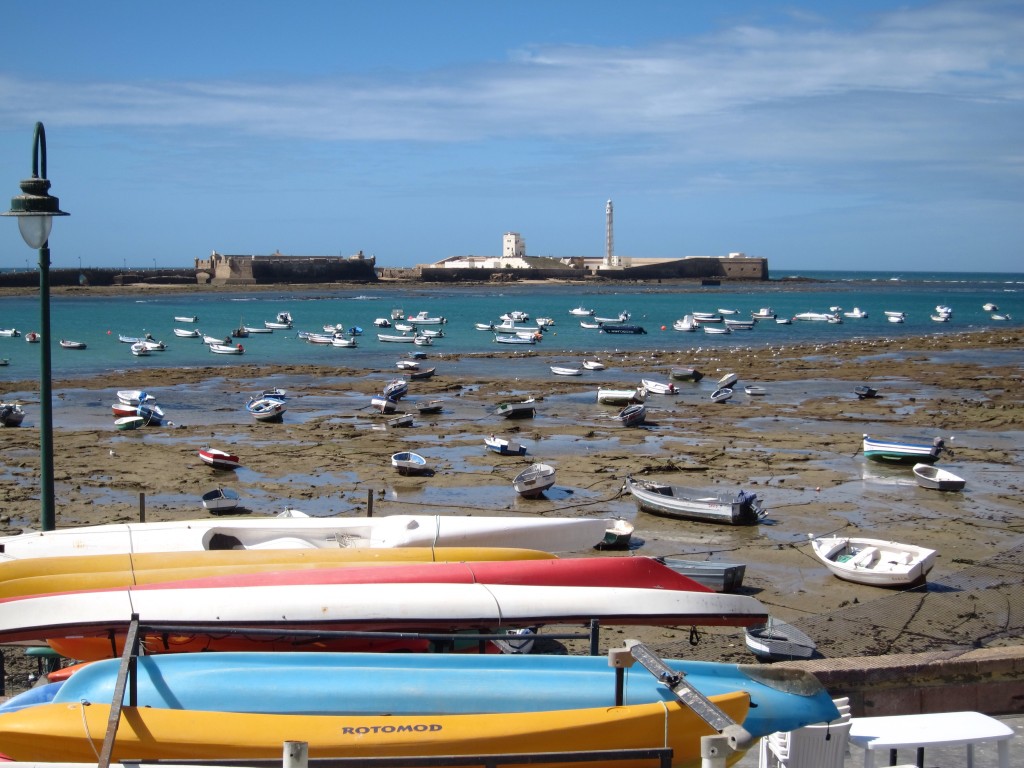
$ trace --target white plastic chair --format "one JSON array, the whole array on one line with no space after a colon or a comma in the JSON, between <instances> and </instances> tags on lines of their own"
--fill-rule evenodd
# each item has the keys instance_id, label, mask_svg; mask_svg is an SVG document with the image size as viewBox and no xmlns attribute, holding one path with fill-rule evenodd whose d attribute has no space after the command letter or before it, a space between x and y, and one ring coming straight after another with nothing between
<instances>
[{"instance_id":1,"label":"white plastic chair","mask_svg":"<svg viewBox=\"0 0 1024 768\"><path fill-rule=\"evenodd\" d=\"M760 740L758 768L843 768L847 750L849 733L852 723L847 698L833 700L841 714L838 718L826 724L811 725L789 732L774 733Z\"/></svg>"}]
</instances>

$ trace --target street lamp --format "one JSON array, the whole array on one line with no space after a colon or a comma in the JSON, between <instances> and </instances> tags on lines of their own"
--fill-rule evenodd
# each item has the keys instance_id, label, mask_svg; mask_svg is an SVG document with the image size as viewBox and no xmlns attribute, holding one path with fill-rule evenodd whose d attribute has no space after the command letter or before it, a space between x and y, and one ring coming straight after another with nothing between
<instances>
[{"instance_id":1,"label":"street lamp","mask_svg":"<svg viewBox=\"0 0 1024 768\"><path fill-rule=\"evenodd\" d=\"M20 182L22 193L12 198L11 210L0 215L17 217L22 236L29 247L38 249L39 263L40 298L41 368L40 375L41 531L55 530L53 450L51 356L49 289L50 252L48 242L53 217L70 215L59 210L59 198L49 195L50 183L47 179L45 131L42 122L36 122L34 134L32 168L32 177Z\"/></svg>"}]
</instances>

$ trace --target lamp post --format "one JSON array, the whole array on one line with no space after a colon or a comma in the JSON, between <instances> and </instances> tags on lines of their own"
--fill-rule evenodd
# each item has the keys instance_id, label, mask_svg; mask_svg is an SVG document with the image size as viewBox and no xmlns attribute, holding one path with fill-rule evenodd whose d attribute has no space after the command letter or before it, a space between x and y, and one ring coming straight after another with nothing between
<instances>
[{"instance_id":1,"label":"lamp post","mask_svg":"<svg viewBox=\"0 0 1024 768\"><path fill-rule=\"evenodd\" d=\"M47 178L45 131L42 122L36 122L33 145L32 176L19 184L23 193L12 198L11 210L0 215L17 217L22 236L29 248L38 248L40 292L41 369L40 374L40 447L41 503L40 524L43 531L55 530L53 450L51 356L49 289L50 253L48 239L52 224L52 217L69 215L59 210L59 198L49 195L50 183Z\"/></svg>"}]
</instances>

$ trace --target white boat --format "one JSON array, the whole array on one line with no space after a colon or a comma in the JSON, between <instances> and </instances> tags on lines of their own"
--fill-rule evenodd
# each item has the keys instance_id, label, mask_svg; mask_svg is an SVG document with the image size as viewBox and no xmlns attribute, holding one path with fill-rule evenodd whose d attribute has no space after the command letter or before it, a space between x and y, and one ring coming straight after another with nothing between
<instances>
[{"instance_id":1,"label":"white boat","mask_svg":"<svg viewBox=\"0 0 1024 768\"><path fill-rule=\"evenodd\" d=\"M524 345L531 345L536 344L538 334L531 334L525 337L514 334L496 334L494 336L494 341L501 344Z\"/></svg>"},{"instance_id":2,"label":"white boat","mask_svg":"<svg viewBox=\"0 0 1024 768\"><path fill-rule=\"evenodd\" d=\"M729 334L732 332L730 327L724 325L720 326L702 325L701 328L705 334L714 335Z\"/></svg>"},{"instance_id":3,"label":"white boat","mask_svg":"<svg viewBox=\"0 0 1024 768\"><path fill-rule=\"evenodd\" d=\"M538 317L535 321L538 327L543 328L554 326L556 324L554 318L544 317Z\"/></svg>"},{"instance_id":4,"label":"white boat","mask_svg":"<svg viewBox=\"0 0 1024 768\"><path fill-rule=\"evenodd\" d=\"M540 497L555 484L555 468L549 464L535 463L518 474L513 481L513 487L520 496L531 499Z\"/></svg>"},{"instance_id":5,"label":"white boat","mask_svg":"<svg viewBox=\"0 0 1024 768\"><path fill-rule=\"evenodd\" d=\"M240 355L244 354L244 347L240 344L211 344L207 346L211 352L215 354L236 355Z\"/></svg>"},{"instance_id":6,"label":"white boat","mask_svg":"<svg viewBox=\"0 0 1024 768\"><path fill-rule=\"evenodd\" d=\"M556 552L572 552L589 549L602 540L606 531L614 522L613 518L537 516L427 515L376 516L371 518L284 516L225 521L202 519L136 523L123 523L61 528L55 531L25 533L0 537L0 561L44 557L159 552L189 552L232 549L293 550L355 548L454 547L510 547Z\"/></svg>"},{"instance_id":7,"label":"white boat","mask_svg":"<svg viewBox=\"0 0 1024 768\"><path fill-rule=\"evenodd\" d=\"M441 413L443 409L444 399L431 399L417 403L416 408L420 414L434 414Z\"/></svg>"},{"instance_id":8,"label":"white boat","mask_svg":"<svg viewBox=\"0 0 1024 768\"><path fill-rule=\"evenodd\" d=\"M594 316L594 310L585 308L583 306L579 306L570 310L569 313L570 315L582 317L587 316Z\"/></svg>"},{"instance_id":9,"label":"white boat","mask_svg":"<svg viewBox=\"0 0 1024 768\"><path fill-rule=\"evenodd\" d=\"M595 321L580 321L580 327L584 329L597 330L601 328L602 324Z\"/></svg>"},{"instance_id":10,"label":"white boat","mask_svg":"<svg viewBox=\"0 0 1024 768\"><path fill-rule=\"evenodd\" d=\"M140 342L138 342L151 351L166 351L166 346L162 341L154 340L144 340Z\"/></svg>"},{"instance_id":11,"label":"white boat","mask_svg":"<svg viewBox=\"0 0 1024 768\"><path fill-rule=\"evenodd\" d=\"M1003 314L992 314L990 318L994 321L1007 321L1012 319L1010 313L1005 313Z\"/></svg>"},{"instance_id":12,"label":"white boat","mask_svg":"<svg viewBox=\"0 0 1024 768\"><path fill-rule=\"evenodd\" d=\"M421 367L419 361L404 359L396 361L396 368L403 370L417 370Z\"/></svg>"},{"instance_id":13,"label":"white boat","mask_svg":"<svg viewBox=\"0 0 1024 768\"><path fill-rule=\"evenodd\" d=\"M482 323L479 322L474 324L474 329L481 331L495 331L496 324L492 322Z\"/></svg>"},{"instance_id":14,"label":"white boat","mask_svg":"<svg viewBox=\"0 0 1024 768\"><path fill-rule=\"evenodd\" d=\"M694 332L701 328L699 324L691 314L687 314L682 318L675 321L672 326L674 330L682 332Z\"/></svg>"},{"instance_id":15,"label":"white boat","mask_svg":"<svg viewBox=\"0 0 1024 768\"><path fill-rule=\"evenodd\" d=\"M807 321L828 322L830 319L835 317L834 313L814 312L802 312L793 316L792 320L803 321Z\"/></svg>"},{"instance_id":16,"label":"white boat","mask_svg":"<svg viewBox=\"0 0 1024 768\"><path fill-rule=\"evenodd\" d=\"M335 335L331 342L332 346L340 348L354 348L358 346L356 338L353 336L347 337L339 335Z\"/></svg>"},{"instance_id":17,"label":"white boat","mask_svg":"<svg viewBox=\"0 0 1024 768\"><path fill-rule=\"evenodd\" d=\"M174 320L178 322L189 323L193 323L198 322L198 317L193 315L194 316L174 316Z\"/></svg>"},{"instance_id":18,"label":"white boat","mask_svg":"<svg viewBox=\"0 0 1024 768\"><path fill-rule=\"evenodd\" d=\"M204 334L202 337L203 343L207 345L216 344L230 344L231 340L230 336L220 337Z\"/></svg>"},{"instance_id":19,"label":"white boat","mask_svg":"<svg viewBox=\"0 0 1024 768\"><path fill-rule=\"evenodd\" d=\"M992 303L985 303L983 306L983 310L987 312L998 312L999 308L996 304Z\"/></svg>"},{"instance_id":20,"label":"white boat","mask_svg":"<svg viewBox=\"0 0 1024 768\"><path fill-rule=\"evenodd\" d=\"M648 394L661 395L673 395L679 393L673 383L647 379L641 379L641 387L647 390Z\"/></svg>"},{"instance_id":21,"label":"white boat","mask_svg":"<svg viewBox=\"0 0 1024 768\"><path fill-rule=\"evenodd\" d=\"M0 337L6 337L10 338L13 337L17 337L21 335L19 331L15 328L8 328L4 329L0 329Z\"/></svg>"},{"instance_id":22,"label":"white boat","mask_svg":"<svg viewBox=\"0 0 1024 768\"><path fill-rule=\"evenodd\" d=\"M595 359L589 359L582 362L582 367L586 370L596 371L599 370L605 370L606 368L605 364Z\"/></svg>"},{"instance_id":23,"label":"white boat","mask_svg":"<svg viewBox=\"0 0 1024 768\"><path fill-rule=\"evenodd\" d=\"M438 325L447 323L446 317L440 316L429 316L426 311L421 311L415 315L407 317L407 322L417 325Z\"/></svg>"},{"instance_id":24,"label":"white boat","mask_svg":"<svg viewBox=\"0 0 1024 768\"><path fill-rule=\"evenodd\" d=\"M420 334L413 337L413 343L418 346L430 346L433 344L433 340L431 337Z\"/></svg>"},{"instance_id":25,"label":"white boat","mask_svg":"<svg viewBox=\"0 0 1024 768\"><path fill-rule=\"evenodd\" d=\"M271 330L289 330L293 327L291 322L264 321L264 328Z\"/></svg>"},{"instance_id":26,"label":"white boat","mask_svg":"<svg viewBox=\"0 0 1024 768\"><path fill-rule=\"evenodd\" d=\"M250 398L246 405L246 409L256 420L265 422L281 420L287 408L286 402L281 399L260 397L261 398Z\"/></svg>"},{"instance_id":27,"label":"white boat","mask_svg":"<svg viewBox=\"0 0 1024 768\"><path fill-rule=\"evenodd\" d=\"M371 407L383 414L394 413L397 409L397 400L382 394L371 396Z\"/></svg>"},{"instance_id":28,"label":"white boat","mask_svg":"<svg viewBox=\"0 0 1024 768\"><path fill-rule=\"evenodd\" d=\"M17 427L21 425L25 417L25 412L20 404L16 403L0 403L0 426L7 427Z\"/></svg>"},{"instance_id":29,"label":"white boat","mask_svg":"<svg viewBox=\"0 0 1024 768\"><path fill-rule=\"evenodd\" d=\"M782 661L810 659L816 654L816 645L808 635L790 624L770 616L767 623L745 628L745 645L759 661Z\"/></svg>"},{"instance_id":30,"label":"white boat","mask_svg":"<svg viewBox=\"0 0 1024 768\"><path fill-rule=\"evenodd\" d=\"M764 307L750 313L753 319L776 319L777 315L771 307Z\"/></svg>"},{"instance_id":31,"label":"white boat","mask_svg":"<svg viewBox=\"0 0 1024 768\"><path fill-rule=\"evenodd\" d=\"M248 334L268 334L273 333L273 329L265 327L255 326L242 326L242 329Z\"/></svg>"},{"instance_id":32,"label":"white boat","mask_svg":"<svg viewBox=\"0 0 1024 768\"><path fill-rule=\"evenodd\" d=\"M930 319L935 322L950 322L950 315L933 314L930 315Z\"/></svg>"},{"instance_id":33,"label":"white boat","mask_svg":"<svg viewBox=\"0 0 1024 768\"><path fill-rule=\"evenodd\" d=\"M499 319L506 322L528 322L530 318L529 314L524 311L515 310L501 315Z\"/></svg>"},{"instance_id":34,"label":"white boat","mask_svg":"<svg viewBox=\"0 0 1024 768\"><path fill-rule=\"evenodd\" d=\"M403 414L387 420L386 424L387 428L401 428L413 426L414 418L412 413L403 413Z\"/></svg>"},{"instance_id":35,"label":"white boat","mask_svg":"<svg viewBox=\"0 0 1024 768\"><path fill-rule=\"evenodd\" d=\"M726 327L733 331L742 330L754 330L757 321L753 319L749 320L742 320L726 318L724 321L725 327Z\"/></svg>"},{"instance_id":36,"label":"white boat","mask_svg":"<svg viewBox=\"0 0 1024 768\"><path fill-rule=\"evenodd\" d=\"M944 491L960 491L965 487L966 481L962 478L947 470L923 463L913 465L912 471L919 486L930 489Z\"/></svg>"},{"instance_id":37,"label":"white boat","mask_svg":"<svg viewBox=\"0 0 1024 768\"><path fill-rule=\"evenodd\" d=\"M711 402L720 403L725 402L733 397L734 391L731 387L719 387L718 389L714 390L710 396Z\"/></svg>"},{"instance_id":38,"label":"white boat","mask_svg":"<svg viewBox=\"0 0 1024 768\"><path fill-rule=\"evenodd\" d=\"M721 315L713 313L703 312L693 312L692 316L695 321L700 324L711 323L721 323L723 319Z\"/></svg>"},{"instance_id":39,"label":"white boat","mask_svg":"<svg viewBox=\"0 0 1024 768\"><path fill-rule=\"evenodd\" d=\"M901 315L893 315L887 314L886 318L888 322L897 324L905 322L905 318Z\"/></svg>"},{"instance_id":40,"label":"white boat","mask_svg":"<svg viewBox=\"0 0 1024 768\"><path fill-rule=\"evenodd\" d=\"M642 403L634 403L623 408L614 418L622 427L628 427L639 426L645 422L647 414L646 406Z\"/></svg>"},{"instance_id":41,"label":"white boat","mask_svg":"<svg viewBox=\"0 0 1024 768\"><path fill-rule=\"evenodd\" d=\"M151 350L142 342L136 342L131 345L130 350L133 355L138 356L147 356L151 354Z\"/></svg>"},{"instance_id":42,"label":"white boat","mask_svg":"<svg viewBox=\"0 0 1024 768\"><path fill-rule=\"evenodd\" d=\"M574 368L565 366L550 366L550 369L553 374L563 376L578 376L582 375L582 370L578 368Z\"/></svg>"},{"instance_id":43,"label":"white boat","mask_svg":"<svg viewBox=\"0 0 1024 768\"><path fill-rule=\"evenodd\" d=\"M901 311L890 311L886 310L883 314L887 317L897 317L905 319L905 313Z\"/></svg>"},{"instance_id":44,"label":"white boat","mask_svg":"<svg viewBox=\"0 0 1024 768\"><path fill-rule=\"evenodd\" d=\"M395 343L414 343L417 337L413 335L404 334L384 334L378 333L377 336L378 340L382 342Z\"/></svg>"},{"instance_id":45,"label":"white boat","mask_svg":"<svg viewBox=\"0 0 1024 768\"><path fill-rule=\"evenodd\" d=\"M862 310L858 307L854 307L851 311L844 312L843 316L850 319L863 319L868 317L868 313Z\"/></svg>"},{"instance_id":46,"label":"white boat","mask_svg":"<svg viewBox=\"0 0 1024 768\"><path fill-rule=\"evenodd\" d=\"M115 419L115 426L118 431L126 431L135 430L145 426L147 420L140 416L126 416Z\"/></svg>"},{"instance_id":47,"label":"white boat","mask_svg":"<svg viewBox=\"0 0 1024 768\"><path fill-rule=\"evenodd\" d=\"M142 390L121 390L116 393L118 400L128 405L138 406L139 404L154 401L155 397Z\"/></svg>"},{"instance_id":48,"label":"white boat","mask_svg":"<svg viewBox=\"0 0 1024 768\"><path fill-rule=\"evenodd\" d=\"M203 508L214 514L222 514L226 512L235 511L240 506L240 497L238 493L232 489L226 488L217 488L203 494L201 501Z\"/></svg>"},{"instance_id":49,"label":"white boat","mask_svg":"<svg viewBox=\"0 0 1024 768\"><path fill-rule=\"evenodd\" d=\"M741 491L708 491L677 486L646 479L637 479L627 475L624 486L634 497L639 511L671 518L740 525L757 523L765 517L766 511L756 493Z\"/></svg>"},{"instance_id":50,"label":"white boat","mask_svg":"<svg viewBox=\"0 0 1024 768\"><path fill-rule=\"evenodd\" d=\"M485 438L484 442L487 449L501 455L507 455L522 456L526 454L526 447L517 441L499 437L492 434Z\"/></svg>"},{"instance_id":51,"label":"white boat","mask_svg":"<svg viewBox=\"0 0 1024 768\"><path fill-rule=\"evenodd\" d=\"M197 338L201 336L199 329L188 329L174 328L173 332L175 336L185 338Z\"/></svg>"},{"instance_id":52,"label":"white boat","mask_svg":"<svg viewBox=\"0 0 1024 768\"><path fill-rule=\"evenodd\" d=\"M496 414L505 418L515 419L518 418L534 418L536 411L535 398L529 398L523 401L500 403L495 410Z\"/></svg>"},{"instance_id":53,"label":"white boat","mask_svg":"<svg viewBox=\"0 0 1024 768\"><path fill-rule=\"evenodd\" d=\"M763 396L767 394L767 390L765 387L758 385L748 385L744 387L744 392L749 396Z\"/></svg>"},{"instance_id":54,"label":"white boat","mask_svg":"<svg viewBox=\"0 0 1024 768\"><path fill-rule=\"evenodd\" d=\"M641 386L635 388L629 389L607 388L599 387L597 393L597 402L602 404L622 407L634 403L641 403L645 402L647 395L647 390Z\"/></svg>"},{"instance_id":55,"label":"white boat","mask_svg":"<svg viewBox=\"0 0 1024 768\"><path fill-rule=\"evenodd\" d=\"M792 325L792 318L786 317L777 317L775 320L776 323L782 325Z\"/></svg>"},{"instance_id":56,"label":"white boat","mask_svg":"<svg viewBox=\"0 0 1024 768\"><path fill-rule=\"evenodd\" d=\"M856 583L882 587L908 587L924 582L928 573L934 565L937 554L935 550L909 544L858 537L812 537L811 542L813 552L834 575L841 579Z\"/></svg>"},{"instance_id":57,"label":"white boat","mask_svg":"<svg viewBox=\"0 0 1024 768\"><path fill-rule=\"evenodd\" d=\"M382 328L391 328L391 321L387 318L380 317L373 320L373 324L375 327Z\"/></svg>"},{"instance_id":58,"label":"white boat","mask_svg":"<svg viewBox=\"0 0 1024 768\"><path fill-rule=\"evenodd\" d=\"M412 332L415 331L415 326L409 323L399 322L395 322L392 327L397 331L404 333Z\"/></svg>"},{"instance_id":59,"label":"white boat","mask_svg":"<svg viewBox=\"0 0 1024 768\"><path fill-rule=\"evenodd\" d=\"M720 387L733 387L738 381L738 374L731 372L723 375L718 381L717 386Z\"/></svg>"},{"instance_id":60,"label":"white boat","mask_svg":"<svg viewBox=\"0 0 1024 768\"><path fill-rule=\"evenodd\" d=\"M612 317L605 317L595 316L594 320L599 323L624 323L631 318L631 313L627 311L622 311L618 316Z\"/></svg>"},{"instance_id":61,"label":"white boat","mask_svg":"<svg viewBox=\"0 0 1024 768\"><path fill-rule=\"evenodd\" d=\"M426 459L419 454L409 451L397 452L391 456L391 465L402 475L411 475L422 474L428 471L428 465Z\"/></svg>"},{"instance_id":62,"label":"white boat","mask_svg":"<svg viewBox=\"0 0 1024 768\"><path fill-rule=\"evenodd\" d=\"M60 347L65 349L82 350L87 349L87 344L83 342L70 340L61 339L59 342Z\"/></svg>"}]
</instances>

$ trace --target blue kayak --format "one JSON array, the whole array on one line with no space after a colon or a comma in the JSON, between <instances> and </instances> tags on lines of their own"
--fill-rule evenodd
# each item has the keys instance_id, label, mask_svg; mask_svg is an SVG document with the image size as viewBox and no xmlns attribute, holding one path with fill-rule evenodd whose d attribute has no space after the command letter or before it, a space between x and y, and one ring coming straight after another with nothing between
<instances>
[{"instance_id":1,"label":"blue kayak","mask_svg":"<svg viewBox=\"0 0 1024 768\"><path fill-rule=\"evenodd\" d=\"M615 705L615 671L605 656L410 654L325 653L243 653L226 652L143 656L138 658L138 706L143 707L248 713L363 715L386 713L395 715L529 712L608 707ZM671 669L685 673L686 680L706 697L742 690L751 696L751 708L743 727L755 737L834 719L838 714L829 694L812 674L763 666L693 661L666 660ZM73 674L55 693L52 702L111 702L120 661L112 659L91 663ZM673 693L638 663L625 671L624 705L673 700Z\"/></svg>"}]
</instances>

